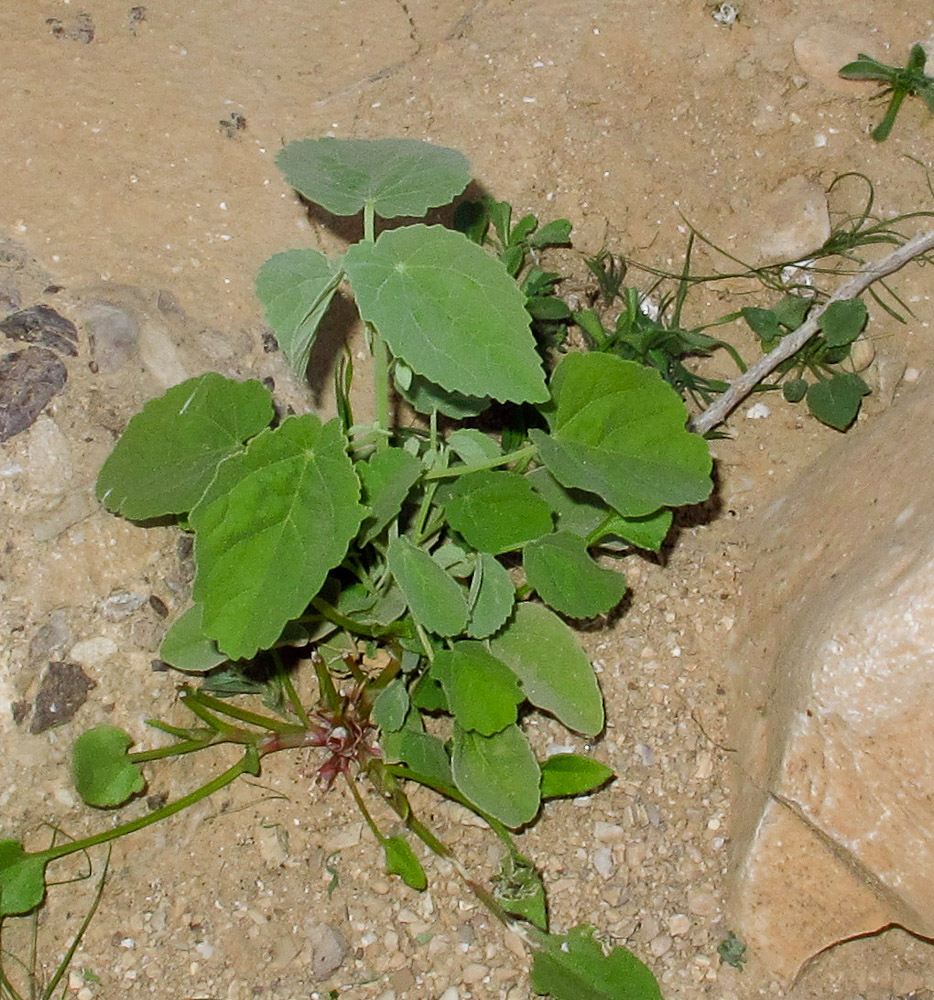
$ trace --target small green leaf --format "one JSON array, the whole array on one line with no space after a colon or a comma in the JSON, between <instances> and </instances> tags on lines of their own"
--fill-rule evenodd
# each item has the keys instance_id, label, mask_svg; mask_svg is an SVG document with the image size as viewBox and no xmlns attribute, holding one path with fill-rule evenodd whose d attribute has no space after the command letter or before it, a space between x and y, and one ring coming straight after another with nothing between
<instances>
[{"instance_id":1,"label":"small green leaf","mask_svg":"<svg viewBox=\"0 0 934 1000\"><path fill-rule=\"evenodd\" d=\"M464 591L447 572L438 565L427 552L416 547L404 537L398 537L391 542L388 549L388 560L389 568L405 597L413 616L428 630L442 636L453 636L463 632L467 623L469 612Z\"/></svg>"},{"instance_id":2,"label":"small green leaf","mask_svg":"<svg viewBox=\"0 0 934 1000\"><path fill-rule=\"evenodd\" d=\"M522 544L552 531L552 519L548 504L536 494L526 478L512 471L483 471L461 476L451 489L444 506L449 523L475 549L495 555L521 548Z\"/></svg>"},{"instance_id":3,"label":"small green leaf","mask_svg":"<svg viewBox=\"0 0 934 1000\"><path fill-rule=\"evenodd\" d=\"M402 727L409 708L409 698L405 682L400 678L396 678L381 691L373 703L372 714L372 722L383 731L391 731L398 730Z\"/></svg>"},{"instance_id":4,"label":"small green leaf","mask_svg":"<svg viewBox=\"0 0 934 1000\"><path fill-rule=\"evenodd\" d=\"M840 431L845 431L855 419L861 404L862 397L870 392L869 386L856 374L839 373L829 379L820 381L808 388L806 398L808 407L813 416L823 423Z\"/></svg>"},{"instance_id":5,"label":"small green leaf","mask_svg":"<svg viewBox=\"0 0 934 1000\"><path fill-rule=\"evenodd\" d=\"M264 307L266 319L293 371L301 378L305 375L318 327L326 312L343 275L339 260L332 260L314 249L299 249L276 254L265 262L258 273L255 284L257 295Z\"/></svg>"},{"instance_id":6,"label":"small green leaf","mask_svg":"<svg viewBox=\"0 0 934 1000\"><path fill-rule=\"evenodd\" d=\"M204 630L231 659L248 658L273 645L287 622L301 614L321 587L329 571L342 562L350 542L357 533L365 510L358 502L361 487L346 452L346 440L336 419L324 425L313 415L286 418L278 427L256 436L243 453L224 461L205 496L189 516L195 531L195 557L198 570L193 589L194 600L203 604Z\"/></svg>"},{"instance_id":7,"label":"small green leaf","mask_svg":"<svg viewBox=\"0 0 934 1000\"><path fill-rule=\"evenodd\" d=\"M12 839L0 840L0 918L27 914L37 908L43 901L46 887L44 879L45 869L48 863L47 852L32 854L24 851L20 842Z\"/></svg>"},{"instance_id":8,"label":"small green leaf","mask_svg":"<svg viewBox=\"0 0 934 1000\"><path fill-rule=\"evenodd\" d=\"M488 435L474 428L461 428L450 433L447 438L447 444L456 455L467 465L477 465L498 460L502 454L501 448L496 440Z\"/></svg>"},{"instance_id":9,"label":"small green leaf","mask_svg":"<svg viewBox=\"0 0 934 1000\"><path fill-rule=\"evenodd\" d=\"M219 463L242 449L243 443L267 427L274 414L270 392L258 381L237 382L212 372L180 383L149 403L131 419L97 478L97 498L111 511L135 520L187 513L196 505L214 476Z\"/></svg>"},{"instance_id":10,"label":"small green leaf","mask_svg":"<svg viewBox=\"0 0 934 1000\"><path fill-rule=\"evenodd\" d=\"M628 517L648 515L664 507L703 501L712 491L711 463L707 441L686 429L687 411L679 395L652 369L602 353L566 355L551 378L554 402L547 410L552 435L533 429L530 434L551 474L564 486L594 492L613 508Z\"/></svg>"},{"instance_id":11,"label":"small green leaf","mask_svg":"<svg viewBox=\"0 0 934 1000\"><path fill-rule=\"evenodd\" d=\"M410 695L413 706L428 713L448 710L447 699L443 689L439 682L428 673L424 673L416 683Z\"/></svg>"},{"instance_id":12,"label":"small green leaf","mask_svg":"<svg viewBox=\"0 0 934 1000\"><path fill-rule=\"evenodd\" d=\"M780 324L790 331L796 329L804 320L812 304L812 300L796 294L785 295L774 307L772 311Z\"/></svg>"},{"instance_id":13,"label":"small green leaf","mask_svg":"<svg viewBox=\"0 0 934 1000\"><path fill-rule=\"evenodd\" d=\"M607 956L593 935L594 928L576 926L566 935L548 935L541 949L534 952L531 974L532 990L539 995L549 994L556 1000L662 1000L662 995L656 979L648 968L627 949L616 946Z\"/></svg>"},{"instance_id":14,"label":"small green leaf","mask_svg":"<svg viewBox=\"0 0 934 1000\"><path fill-rule=\"evenodd\" d=\"M399 875L408 886L418 891L424 890L427 886L427 878L421 863L415 855L407 841L402 836L394 836L381 841L385 854L387 873Z\"/></svg>"},{"instance_id":15,"label":"small green leaf","mask_svg":"<svg viewBox=\"0 0 934 1000\"><path fill-rule=\"evenodd\" d=\"M523 294L499 261L461 234L439 226L414 225L382 232L374 243L362 242L350 246L343 261L362 317L375 326L396 357L401 358L413 371L446 390L474 397L489 396L499 400L541 402L548 398L541 361L537 353Z\"/></svg>"},{"instance_id":16,"label":"small green leaf","mask_svg":"<svg viewBox=\"0 0 934 1000\"><path fill-rule=\"evenodd\" d=\"M547 932L547 914L545 890L541 875L526 857L509 852L504 856L500 871L494 880L494 896L506 912L529 922L543 931Z\"/></svg>"},{"instance_id":17,"label":"small green leaf","mask_svg":"<svg viewBox=\"0 0 934 1000\"><path fill-rule=\"evenodd\" d=\"M490 636L504 625L512 612L515 602L515 587L508 571L492 554L480 553L475 571L474 584L471 589L470 619L466 631L472 638L481 639ZM479 585L475 584L479 576Z\"/></svg>"},{"instance_id":18,"label":"small green leaf","mask_svg":"<svg viewBox=\"0 0 934 1000\"><path fill-rule=\"evenodd\" d=\"M416 457L398 448L387 448L375 452L368 461L358 463L355 467L363 486L363 501L370 509L370 515L364 520L361 535L361 544L366 544L378 535L382 530L399 512L406 497L422 472L422 466Z\"/></svg>"},{"instance_id":19,"label":"small green leaf","mask_svg":"<svg viewBox=\"0 0 934 1000\"><path fill-rule=\"evenodd\" d=\"M853 342L863 330L868 318L868 314L865 304L859 299L831 302L820 318L819 323L824 339L828 346L835 347L844 346Z\"/></svg>"},{"instance_id":20,"label":"small green leaf","mask_svg":"<svg viewBox=\"0 0 934 1000\"><path fill-rule=\"evenodd\" d=\"M455 723L452 748L452 772L458 788L471 802L509 827L517 828L533 820L540 806L540 769L524 734L517 725L511 725L490 737L464 729Z\"/></svg>"},{"instance_id":21,"label":"small green leaf","mask_svg":"<svg viewBox=\"0 0 934 1000\"><path fill-rule=\"evenodd\" d=\"M144 789L145 782L137 766L128 759L127 751L134 741L125 731L116 727L104 725L93 728L79 736L74 745L72 755L73 776L76 788L84 801L90 805L107 808L119 806Z\"/></svg>"},{"instance_id":22,"label":"small green leaf","mask_svg":"<svg viewBox=\"0 0 934 1000\"><path fill-rule=\"evenodd\" d=\"M566 219L558 219L550 222L541 227L538 231L529 237L528 242L530 246L540 249L555 246L565 246L571 244L572 223Z\"/></svg>"},{"instance_id":23,"label":"small green leaf","mask_svg":"<svg viewBox=\"0 0 934 1000\"><path fill-rule=\"evenodd\" d=\"M652 513L639 517L626 517L616 514L604 523L603 529L607 535L617 535L638 548L655 552L660 551L673 522L673 512L666 507Z\"/></svg>"},{"instance_id":24,"label":"small green leaf","mask_svg":"<svg viewBox=\"0 0 934 1000\"><path fill-rule=\"evenodd\" d=\"M786 331L775 312L771 310L757 307L745 307L741 311L743 317L752 330L760 339L764 345L772 344L783 336Z\"/></svg>"},{"instance_id":25,"label":"small green leaf","mask_svg":"<svg viewBox=\"0 0 934 1000\"><path fill-rule=\"evenodd\" d=\"M446 693L449 710L462 727L489 736L516 722L518 705L525 699L515 675L501 662L491 655L482 643L475 641L456 642L450 650L443 650L436 654L430 673L440 682Z\"/></svg>"},{"instance_id":26,"label":"small green leaf","mask_svg":"<svg viewBox=\"0 0 934 1000\"><path fill-rule=\"evenodd\" d=\"M180 670L191 673L204 673L227 661L228 657L219 650L215 641L206 635L203 628L203 606L195 603L183 613L171 626L163 639L159 654L163 661Z\"/></svg>"},{"instance_id":27,"label":"small green leaf","mask_svg":"<svg viewBox=\"0 0 934 1000\"><path fill-rule=\"evenodd\" d=\"M408 728L404 728L393 732L385 732L381 734L380 743L386 763L403 762L413 771L443 785L454 787L449 757L442 741L438 738L429 734Z\"/></svg>"},{"instance_id":28,"label":"small green leaf","mask_svg":"<svg viewBox=\"0 0 934 1000\"><path fill-rule=\"evenodd\" d=\"M541 766L542 779L541 786L542 799L548 798L583 795L593 791L613 777L613 771L605 765L590 758L574 754L558 754L548 758Z\"/></svg>"},{"instance_id":29,"label":"small green leaf","mask_svg":"<svg viewBox=\"0 0 934 1000\"><path fill-rule=\"evenodd\" d=\"M523 550L523 565L529 584L536 590L543 601L561 613L574 618L587 618L608 612L620 602L626 589L625 579L620 573L598 566L590 556L584 539L569 532L556 532L531 541Z\"/></svg>"},{"instance_id":30,"label":"small green leaf","mask_svg":"<svg viewBox=\"0 0 934 1000\"><path fill-rule=\"evenodd\" d=\"M784 399L790 403L795 403L799 402L805 397L808 388L808 384L806 380L802 378L795 378L787 381L782 384L782 394Z\"/></svg>"},{"instance_id":31,"label":"small green leaf","mask_svg":"<svg viewBox=\"0 0 934 1000\"><path fill-rule=\"evenodd\" d=\"M423 216L429 208L446 205L467 187L471 176L470 162L459 151L417 140L397 138L371 140L324 138L291 142L278 154L276 162L289 184L306 198L338 216L355 215L370 203L378 216L388 219L403 216Z\"/></svg>"},{"instance_id":32,"label":"small green leaf","mask_svg":"<svg viewBox=\"0 0 934 1000\"><path fill-rule=\"evenodd\" d=\"M595 735L602 730L604 723L603 700L591 665L572 631L553 612L538 604L527 602L517 606L512 620L490 643L491 653L511 669L519 679L526 697L537 707L553 714L568 728L587 735Z\"/></svg>"}]
</instances>

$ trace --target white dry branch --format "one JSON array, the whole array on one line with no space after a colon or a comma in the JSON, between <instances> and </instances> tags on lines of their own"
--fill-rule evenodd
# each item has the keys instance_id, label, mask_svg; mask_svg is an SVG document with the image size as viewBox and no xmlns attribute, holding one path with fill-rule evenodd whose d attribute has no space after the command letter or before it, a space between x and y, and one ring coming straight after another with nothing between
<instances>
[{"instance_id":1,"label":"white dry branch","mask_svg":"<svg viewBox=\"0 0 934 1000\"><path fill-rule=\"evenodd\" d=\"M691 421L691 429L702 435L720 424L752 391L761 382L784 361L801 349L807 341L817 333L821 316L832 303L855 298L874 282L895 272L913 259L934 249L934 230L912 238L881 260L867 263L838 288L820 308L813 310L804 323L782 339L778 346L729 383L729 388L712 404Z\"/></svg>"}]
</instances>

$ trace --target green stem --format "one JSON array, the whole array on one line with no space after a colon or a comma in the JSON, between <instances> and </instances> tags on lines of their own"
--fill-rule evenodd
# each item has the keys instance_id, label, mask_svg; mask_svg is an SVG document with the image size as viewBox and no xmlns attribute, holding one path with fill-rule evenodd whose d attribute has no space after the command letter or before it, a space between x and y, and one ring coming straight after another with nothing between
<instances>
[{"instance_id":1,"label":"green stem","mask_svg":"<svg viewBox=\"0 0 934 1000\"><path fill-rule=\"evenodd\" d=\"M380 844L384 844L387 839L381 832L372 817L356 786L355 782L351 776L344 770L343 775L359 810L374 836Z\"/></svg>"},{"instance_id":2,"label":"green stem","mask_svg":"<svg viewBox=\"0 0 934 1000\"><path fill-rule=\"evenodd\" d=\"M132 821L88 837L51 848L38 854L48 862L109 842L142 829L168 818L206 798L230 784L244 773L259 774L259 757L255 747L248 746L243 756L238 762L211 781L179 799Z\"/></svg>"},{"instance_id":3,"label":"green stem","mask_svg":"<svg viewBox=\"0 0 934 1000\"><path fill-rule=\"evenodd\" d=\"M486 462L467 465L459 465L449 468L427 471L422 478L426 481L430 481L450 478L490 469L516 462L526 461L538 454L538 445L530 444L523 448L512 452L508 454Z\"/></svg>"},{"instance_id":4,"label":"green stem","mask_svg":"<svg viewBox=\"0 0 934 1000\"><path fill-rule=\"evenodd\" d=\"M265 730L284 733L300 732L304 727L294 723L290 723L271 717L258 714L224 702L200 691L189 688L185 688L182 695L182 702L194 712L193 704L199 704L215 712L222 714ZM244 732L237 728L237 732Z\"/></svg>"},{"instance_id":5,"label":"green stem","mask_svg":"<svg viewBox=\"0 0 934 1000\"><path fill-rule=\"evenodd\" d=\"M388 349L376 329L367 323L374 365L373 372L373 386L376 417L375 424L378 429L388 433L390 429L390 410L391 400L389 386L389 367L390 361ZM375 240L375 214L373 204L368 201L363 208L364 241L372 244ZM376 446L379 451L388 447L388 439L383 433L377 436Z\"/></svg>"}]
</instances>

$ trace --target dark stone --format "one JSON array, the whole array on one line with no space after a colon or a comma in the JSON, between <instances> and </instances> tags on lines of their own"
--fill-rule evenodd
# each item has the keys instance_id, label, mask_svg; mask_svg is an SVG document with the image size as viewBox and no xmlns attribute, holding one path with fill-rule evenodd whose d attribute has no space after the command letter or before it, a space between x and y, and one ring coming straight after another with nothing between
<instances>
[{"instance_id":1,"label":"dark stone","mask_svg":"<svg viewBox=\"0 0 934 1000\"><path fill-rule=\"evenodd\" d=\"M96 682L88 676L78 664L68 662L54 661L49 663L36 698L30 733L37 734L64 724L71 720L87 699L89 691L96 686Z\"/></svg>"},{"instance_id":2,"label":"dark stone","mask_svg":"<svg viewBox=\"0 0 934 1000\"><path fill-rule=\"evenodd\" d=\"M32 346L24 350L8 354L0 359L0 442L21 432L30 426L49 402L64 386L67 379L67 369L55 353L43 347Z\"/></svg>"},{"instance_id":3,"label":"dark stone","mask_svg":"<svg viewBox=\"0 0 934 1000\"><path fill-rule=\"evenodd\" d=\"M51 308L44 305L39 305L23 310L17 311L0 322L0 330L10 339L52 348L67 356L77 356L78 333L74 324Z\"/></svg>"}]
</instances>

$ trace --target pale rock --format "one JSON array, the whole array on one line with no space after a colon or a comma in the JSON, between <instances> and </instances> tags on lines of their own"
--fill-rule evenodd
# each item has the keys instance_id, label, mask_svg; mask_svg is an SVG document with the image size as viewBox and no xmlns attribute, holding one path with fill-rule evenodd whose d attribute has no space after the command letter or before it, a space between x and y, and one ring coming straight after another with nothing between
<instances>
[{"instance_id":1,"label":"pale rock","mask_svg":"<svg viewBox=\"0 0 934 1000\"><path fill-rule=\"evenodd\" d=\"M100 636L76 642L69 652L69 659L83 666L90 667L99 667L104 665L108 659L116 653L118 648L116 643L108 637Z\"/></svg>"},{"instance_id":2,"label":"pale rock","mask_svg":"<svg viewBox=\"0 0 934 1000\"><path fill-rule=\"evenodd\" d=\"M313 982L321 982L331 976L342 964L349 951L349 944L340 930L328 923L319 923L309 919L305 925L306 944L310 949L310 966L307 973Z\"/></svg>"},{"instance_id":3,"label":"pale rock","mask_svg":"<svg viewBox=\"0 0 934 1000\"><path fill-rule=\"evenodd\" d=\"M657 958L664 956L672 947L672 939L670 935L666 934L659 934L649 942L649 949L652 955Z\"/></svg>"},{"instance_id":4,"label":"pale rock","mask_svg":"<svg viewBox=\"0 0 934 1000\"><path fill-rule=\"evenodd\" d=\"M736 255L753 266L759 266L803 259L827 241L831 231L826 192L820 184L801 175L794 175L756 202L743 207L739 219L732 222L739 225L734 236L734 247Z\"/></svg>"},{"instance_id":5,"label":"pale rock","mask_svg":"<svg viewBox=\"0 0 934 1000\"><path fill-rule=\"evenodd\" d=\"M743 581L744 606L731 659L736 694L728 743L738 748L729 924L776 976L791 981L808 959L834 944L896 924L921 937L934 937L934 801L934 689L929 674L934 643L934 478L926 473L934 461L934 386L920 383L874 421L858 426L831 449L765 512L749 546L756 562Z\"/></svg>"},{"instance_id":6,"label":"pale rock","mask_svg":"<svg viewBox=\"0 0 934 1000\"><path fill-rule=\"evenodd\" d=\"M31 491L47 496L63 494L68 490L74 476L74 466L71 445L54 420L48 416L40 415L29 430L29 444L25 468L28 486Z\"/></svg>"},{"instance_id":7,"label":"pale rock","mask_svg":"<svg viewBox=\"0 0 934 1000\"><path fill-rule=\"evenodd\" d=\"M887 62L884 41L868 27L841 22L828 21L813 25L795 38L793 45L795 60L810 81L837 93L866 94L868 85L870 89L874 86L863 81L850 81L839 76L839 69L863 53Z\"/></svg>"}]
</instances>

